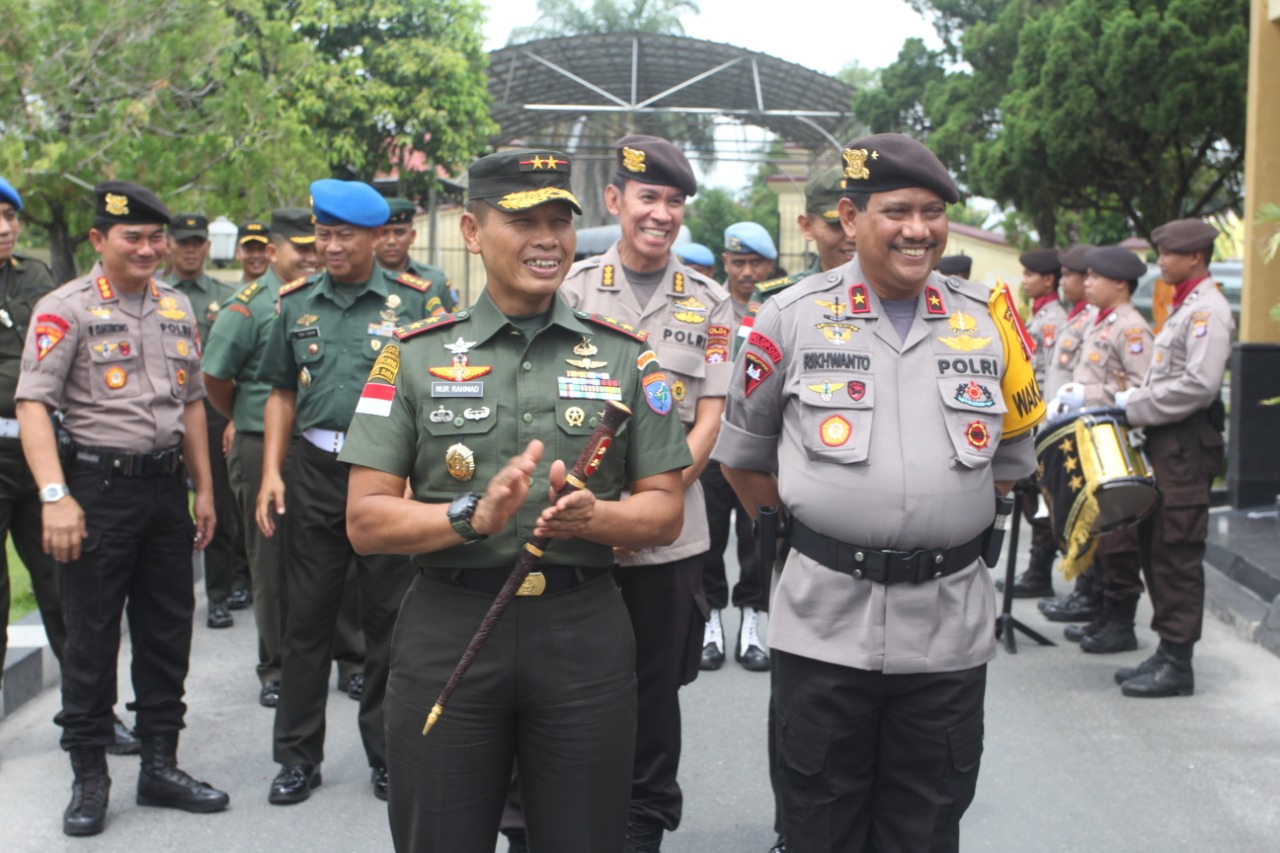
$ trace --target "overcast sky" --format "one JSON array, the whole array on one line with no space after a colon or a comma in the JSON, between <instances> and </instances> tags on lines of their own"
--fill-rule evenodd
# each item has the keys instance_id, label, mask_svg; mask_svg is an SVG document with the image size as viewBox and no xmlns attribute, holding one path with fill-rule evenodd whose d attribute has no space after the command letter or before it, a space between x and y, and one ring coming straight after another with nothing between
<instances>
[{"instance_id":1,"label":"overcast sky","mask_svg":"<svg viewBox=\"0 0 1280 853\"><path fill-rule=\"evenodd\" d=\"M743 0L697 0L701 13L684 19L686 36L725 43L769 54L823 73L834 74L855 60L864 67L879 68L894 62L905 38L920 37L933 46L938 43L931 26L902 0L846 0L840 4L831 0L811 0L801 3L749 4ZM535 0L485 0L489 13L485 30L487 50L505 46L512 28L530 25L538 18ZM747 181L748 167L744 164L726 162L700 177L701 185L722 186L737 192ZM736 150L757 143L763 145L767 136L759 129L733 127L722 130L725 148Z\"/></svg>"}]
</instances>

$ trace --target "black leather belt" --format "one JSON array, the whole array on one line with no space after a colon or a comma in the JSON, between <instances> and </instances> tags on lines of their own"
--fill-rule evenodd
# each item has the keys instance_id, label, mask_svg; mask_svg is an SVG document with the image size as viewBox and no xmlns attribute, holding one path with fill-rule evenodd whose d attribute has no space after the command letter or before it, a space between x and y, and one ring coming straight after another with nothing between
<instances>
[{"instance_id":1,"label":"black leather belt","mask_svg":"<svg viewBox=\"0 0 1280 853\"><path fill-rule=\"evenodd\" d=\"M540 595L560 592L586 584L611 571L609 567L598 568L563 566L550 566L535 570L517 594L523 596ZM509 568L460 569L436 567L421 567L421 573L432 580L466 589L496 595L505 583L511 572Z\"/></svg>"},{"instance_id":2,"label":"black leather belt","mask_svg":"<svg viewBox=\"0 0 1280 853\"><path fill-rule=\"evenodd\" d=\"M149 453L136 453L106 448L76 446L75 461L78 466L126 477L143 478L168 476L178 471L182 462L182 455L180 447Z\"/></svg>"},{"instance_id":3,"label":"black leather belt","mask_svg":"<svg viewBox=\"0 0 1280 853\"><path fill-rule=\"evenodd\" d=\"M790 521L790 546L827 568L855 577L885 584L906 583L918 584L956 573L970 566L983 552L983 533L966 544L946 549L903 551L869 549L845 543L816 532L793 516Z\"/></svg>"}]
</instances>

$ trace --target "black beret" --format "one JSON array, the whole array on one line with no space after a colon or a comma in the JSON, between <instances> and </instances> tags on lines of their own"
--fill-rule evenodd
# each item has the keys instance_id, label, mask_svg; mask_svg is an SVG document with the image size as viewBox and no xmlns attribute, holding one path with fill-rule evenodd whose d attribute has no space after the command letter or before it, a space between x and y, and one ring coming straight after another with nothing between
<instances>
[{"instance_id":1,"label":"black beret","mask_svg":"<svg viewBox=\"0 0 1280 853\"><path fill-rule=\"evenodd\" d=\"M805 210L807 214L817 214L830 223L838 220L838 202L844 193L844 176L842 168L834 167L820 173L809 181L805 188Z\"/></svg>"},{"instance_id":2,"label":"black beret","mask_svg":"<svg viewBox=\"0 0 1280 853\"><path fill-rule=\"evenodd\" d=\"M617 161L617 176L645 183L674 187L690 198L697 193L697 182L688 160L682 151L668 140L649 135L632 135L620 139L616 145Z\"/></svg>"},{"instance_id":3,"label":"black beret","mask_svg":"<svg viewBox=\"0 0 1280 853\"><path fill-rule=\"evenodd\" d=\"M931 190L948 203L956 203L959 199L958 189L950 174L938 158L923 144L902 134L886 133L871 136L849 143L843 151L845 187L846 194L863 193L876 193L915 187Z\"/></svg>"},{"instance_id":4,"label":"black beret","mask_svg":"<svg viewBox=\"0 0 1280 853\"><path fill-rule=\"evenodd\" d=\"M1088 268L1100 275L1119 281L1135 281L1143 276L1147 270L1146 264L1132 252L1118 246L1109 246L1090 250L1084 257Z\"/></svg>"},{"instance_id":5,"label":"black beret","mask_svg":"<svg viewBox=\"0 0 1280 853\"><path fill-rule=\"evenodd\" d=\"M1082 244L1060 252L1060 259L1062 267L1079 273L1088 273L1088 264L1085 256L1096 247L1090 245Z\"/></svg>"},{"instance_id":6,"label":"black beret","mask_svg":"<svg viewBox=\"0 0 1280 853\"><path fill-rule=\"evenodd\" d=\"M1019 261L1024 268L1040 274L1059 274L1062 267L1059 250L1052 249L1037 249L1022 253L1019 257Z\"/></svg>"},{"instance_id":7,"label":"black beret","mask_svg":"<svg viewBox=\"0 0 1280 853\"><path fill-rule=\"evenodd\" d=\"M173 216L169 223L169 233L172 238L178 241L192 237L198 237L207 240L209 235L207 217L197 213L180 213Z\"/></svg>"},{"instance_id":8,"label":"black beret","mask_svg":"<svg viewBox=\"0 0 1280 853\"><path fill-rule=\"evenodd\" d=\"M1152 240L1157 246L1167 252L1189 254L1205 250L1211 250L1218 236L1218 229L1198 219L1181 219L1165 223L1152 231Z\"/></svg>"},{"instance_id":9,"label":"black beret","mask_svg":"<svg viewBox=\"0 0 1280 853\"><path fill-rule=\"evenodd\" d=\"M277 209L272 211L270 221L270 233L286 239L295 244L310 244L315 242L315 225L312 211L307 208L290 207Z\"/></svg>"},{"instance_id":10,"label":"black beret","mask_svg":"<svg viewBox=\"0 0 1280 853\"><path fill-rule=\"evenodd\" d=\"M257 241L265 243L269 242L269 228L267 224L257 220L249 220L239 226L237 237L237 244L242 245L248 242Z\"/></svg>"},{"instance_id":11,"label":"black beret","mask_svg":"<svg viewBox=\"0 0 1280 853\"><path fill-rule=\"evenodd\" d=\"M390 214L386 224L412 224L416 210L416 205L407 199L396 197L386 199L390 210Z\"/></svg>"},{"instance_id":12,"label":"black beret","mask_svg":"<svg viewBox=\"0 0 1280 853\"><path fill-rule=\"evenodd\" d=\"M135 183L120 181L105 181L94 187L96 199L94 226L100 230L105 230L115 224L153 224L168 225L171 217L167 208L151 190Z\"/></svg>"},{"instance_id":13,"label":"black beret","mask_svg":"<svg viewBox=\"0 0 1280 853\"><path fill-rule=\"evenodd\" d=\"M942 275L958 276L966 279L970 277L972 268L972 257L965 255L948 255L940 258L935 268Z\"/></svg>"},{"instance_id":14,"label":"black beret","mask_svg":"<svg viewBox=\"0 0 1280 853\"><path fill-rule=\"evenodd\" d=\"M552 201L565 201L579 214L583 213L580 204L570 189L571 164L567 155L556 151L527 149L494 153L476 160L469 168L468 200L484 200L499 210L514 211L527 210Z\"/></svg>"}]
</instances>

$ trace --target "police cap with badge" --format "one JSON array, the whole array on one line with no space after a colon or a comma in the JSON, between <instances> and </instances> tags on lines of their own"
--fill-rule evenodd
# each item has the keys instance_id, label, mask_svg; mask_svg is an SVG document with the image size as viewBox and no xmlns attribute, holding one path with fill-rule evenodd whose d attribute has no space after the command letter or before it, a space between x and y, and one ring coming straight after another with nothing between
<instances>
[{"instance_id":1,"label":"police cap with badge","mask_svg":"<svg viewBox=\"0 0 1280 853\"><path fill-rule=\"evenodd\" d=\"M206 241L209 237L208 220L206 216L196 213L180 213L173 216L169 223L169 234L176 241L181 241L190 238L198 238Z\"/></svg>"},{"instance_id":2,"label":"police cap with badge","mask_svg":"<svg viewBox=\"0 0 1280 853\"><path fill-rule=\"evenodd\" d=\"M264 245L269 242L269 228L267 224L257 220L249 220L239 226L237 237L237 246L252 242L260 242Z\"/></svg>"},{"instance_id":3,"label":"police cap with badge","mask_svg":"<svg viewBox=\"0 0 1280 853\"><path fill-rule=\"evenodd\" d=\"M777 250L771 237L766 229L757 223L744 221L731 224L724 231L725 252L731 254L757 254L769 260L774 260L777 256Z\"/></svg>"},{"instance_id":4,"label":"police cap with badge","mask_svg":"<svg viewBox=\"0 0 1280 853\"><path fill-rule=\"evenodd\" d=\"M1151 235L1153 241L1162 251L1178 254L1192 254L1203 251L1211 252L1219 234L1216 228L1198 219L1181 219L1166 223L1154 229Z\"/></svg>"},{"instance_id":5,"label":"police cap with badge","mask_svg":"<svg viewBox=\"0 0 1280 853\"><path fill-rule=\"evenodd\" d=\"M135 183L113 180L100 183L93 189L96 199L94 218L94 228L104 234L111 226L125 224L151 224L168 225L171 217L167 208L150 189Z\"/></svg>"},{"instance_id":6,"label":"police cap with badge","mask_svg":"<svg viewBox=\"0 0 1280 853\"><path fill-rule=\"evenodd\" d=\"M843 171L846 195L872 194L910 188L923 188L934 192L947 203L956 203L959 199L958 189L952 177L940 160L923 144L902 134L885 133L874 135L849 143L842 152L844 163Z\"/></svg>"},{"instance_id":7,"label":"police cap with badge","mask_svg":"<svg viewBox=\"0 0 1280 853\"><path fill-rule=\"evenodd\" d=\"M619 140L616 145L617 169L616 174L623 178L649 184L673 187L684 193L686 197L693 197L697 191L697 182L688 160L682 151L668 140L648 135L630 135Z\"/></svg>"},{"instance_id":8,"label":"police cap with badge","mask_svg":"<svg viewBox=\"0 0 1280 853\"><path fill-rule=\"evenodd\" d=\"M386 200L391 212L385 224L412 224L416 211L416 204L406 199L398 197L391 197Z\"/></svg>"},{"instance_id":9,"label":"police cap with badge","mask_svg":"<svg viewBox=\"0 0 1280 853\"><path fill-rule=\"evenodd\" d=\"M839 220L838 203L845 191L845 181L843 169L834 167L823 171L809 181L805 188L805 210L807 214L819 216L829 223L835 223Z\"/></svg>"},{"instance_id":10,"label":"police cap with badge","mask_svg":"<svg viewBox=\"0 0 1280 853\"><path fill-rule=\"evenodd\" d=\"M482 200L499 210L512 212L526 210L554 201L565 201L577 214L582 214L581 205L569 188L571 164L568 156L561 152L545 150L517 150L491 154L474 161L469 168L468 198L473 201Z\"/></svg>"},{"instance_id":11,"label":"police cap with badge","mask_svg":"<svg viewBox=\"0 0 1280 853\"><path fill-rule=\"evenodd\" d=\"M271 234L283 238L297 245L305 245L314 244L315 240L313 215L311 209L303 208L290 207L277 209L271 212L270 230Z\"/></svg>"},{"instance_id":12,"label":"police cap with badge","mask_svg":"<svg viewBox=\"0 0 1280 853\"><path fill-rule=\"evenodd\" d=\"M334 179L321 179L311 183L312 208L316 224L329 226L348 225L365 228L376 228L385 225L391 212L387 200L367 183L356 181L345 181Z\"/></svg>"}]
</instances>

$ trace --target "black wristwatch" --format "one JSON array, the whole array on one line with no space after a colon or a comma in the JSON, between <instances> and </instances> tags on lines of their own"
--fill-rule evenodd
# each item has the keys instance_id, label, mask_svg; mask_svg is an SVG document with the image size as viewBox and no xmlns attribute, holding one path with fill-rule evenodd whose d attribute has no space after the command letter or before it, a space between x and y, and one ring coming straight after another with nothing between
<instances>
[{"instance_id":1,"label":"black wristwatch","mask_svg":"<svg viewBox=\"0 0 1280 853\"><path fill-rule=\"evenodd\" d=\"M487 535L477 533L470 522L481 497L478 493L469 492L454 499L450 504L447 511L447 516L454 530L464 538L464 544L469 544L486 539Z\"/></svg>"}]
</instances>

